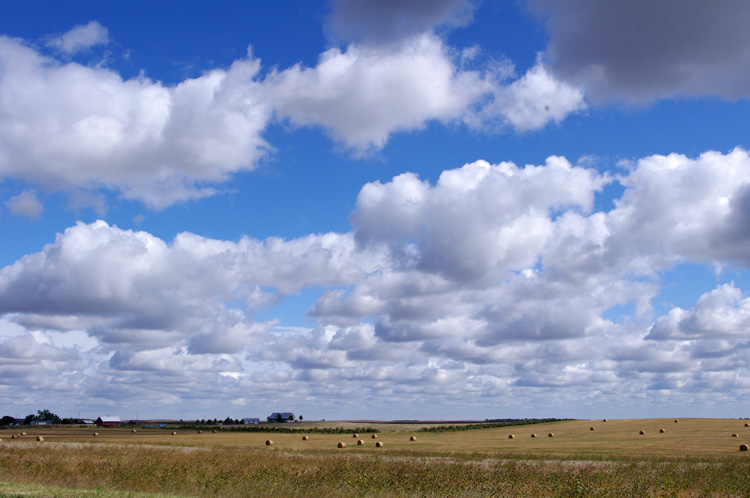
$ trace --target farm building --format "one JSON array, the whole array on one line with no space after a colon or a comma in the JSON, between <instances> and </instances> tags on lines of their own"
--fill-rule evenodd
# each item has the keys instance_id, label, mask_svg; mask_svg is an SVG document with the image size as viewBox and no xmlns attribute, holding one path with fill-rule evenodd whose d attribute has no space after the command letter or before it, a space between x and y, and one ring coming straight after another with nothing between
<instances>
[{"instance_id":1,"label":"farm building","mask_svg":"<svg viewBox=\"0 0 750 498\"><path fill-rule=\"evenodd\" d=\"M267 419L268 422L292 422L296 420L296 418L294 414L290 412L283 412L279 413L274 411Z\"/></svg>"},{"instance_id":2,"label":"farm building","mask_svg":"<svg viewBox=\"0 0 750 498\"><path fill-rule=\"evenodd\" d=\"M97 426L106 427L118 427L121 425L121 421L119 417L104 416L97 418L96 422L95 422Z\"/></svg>"},{"instance_id":3,"label":"farm building","mask_svg":"<svg viewBox=\"0 0 750 498\"><path fill-rule=\"evenodd\" d=\"M242 421L243 424L248 425L248 424L255 425L259 424L259 418L243 418Z\"/></svg>"},{"instance_id":4,"label":"farm building","mask_svg":"<svg viewBox=\"0 0 750 498\"><path fill-rule=\"evenodd\" d=\"M33 420L29 422L29 425L36 426L43 426L55 424L53 420Z\"/></svg>"}]
</instances>

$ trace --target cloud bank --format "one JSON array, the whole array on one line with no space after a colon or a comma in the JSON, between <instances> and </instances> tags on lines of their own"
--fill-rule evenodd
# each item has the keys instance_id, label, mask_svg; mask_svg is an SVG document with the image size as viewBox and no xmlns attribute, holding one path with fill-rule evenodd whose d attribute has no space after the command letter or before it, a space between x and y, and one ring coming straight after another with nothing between
<instances>
[{"instance_id":1,"label":"cloud bank","mask_svg":"<svg viewBox=\"0 0 750 498\"><path fill-rule=\"evenodd\" d=\"M741 371L750 359L746 333L749 297L734 283L716 284L687 309L674 306L661 315L654 306L664 272L683 264L744 266L750 234L735 222L745 218L750 171L750 154L739 148L727 154L707 152L695 158L678 155L646 157L623 165L623 173L615 178L555 156L540 165L490 164L482 160L443 172L433 185L410 172L362 187L350 217L352 231L291 239L220 241L184 232L168 243L146 232L123 230L101 222L71 226L48 246L0 270L0 353L4 378L31 384L53 398L76 401L91 390L106 403L159 404L183 410L201 399L236 398L239 406L315 398L317 409L355 413L342 399L388 404L409 397L417 408L438 403L479 407L500 398L509 400L509 408L533 399L540 411L575 401L577 407L615 407L624 396L638 405L669 397L670 406L688 407L698 402L714 406L750 385ZM272 315L279 301L304 289L317 289L318 297L309 308L311 329L289 329L278 319L258 319L260 313ZM625 189L610 211L595 210L596 198L607 184L618 181ZM607 312L615 307L632 310L614 322ZM11 385L1 385L0 399L9 400ZM40 376L62 378L54 386ZM41 369L23 368L31 362L40 363Z\"/></svg>"}]
</instances>

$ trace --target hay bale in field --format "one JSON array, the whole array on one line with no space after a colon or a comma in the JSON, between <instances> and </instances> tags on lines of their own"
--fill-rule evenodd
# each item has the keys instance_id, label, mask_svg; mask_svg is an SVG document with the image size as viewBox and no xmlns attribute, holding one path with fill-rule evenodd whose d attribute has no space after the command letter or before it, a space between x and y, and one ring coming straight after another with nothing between
<instances>
[{"instance_id":1,"label":"hay bale in field","mask_svg":"<svg viewBox=\"0 0 750 498\"><path fill-rule=\"evenodd\" d=\"M675 418L674 423L678 423L679 421L680 420L676 419Z\"/></svg>"},{"instance_id":2,"label":"hay bale in field","mask_svg":"<svg viewBox=\"0 0 750 498\"><path fill-rule=\"evenodd\" d=\"M215 428L213 431L212 429L212 433L214 433L214 434L218 432Z\"/></svg>"},{"instance_id":3,"label":"hay bale in field","mask_svg":"<svg viewBox=\"0 0 750 498\"><path fill-rule=\"evenodd\" d=\"M266 440L265 443L266 446L270 446L274 444L274 442L273 441L269 439L270 440Z\"/></svg>"},{"instance_id":4,"label":"hay bale in field","mask_svg":"<svg viewBox=\"0 0 750 498\"><path fill-rule=\"evenodd\" d=\"M514 439L515 437L515 435L513 434L511 434L507 437L510 439Z\"/></svg>"},{"instance_id":5,"label":"hay bale in field","mask_svg":"<svg viewBox=\"0 0 750 498\"><path fill-rule=\"evenodd\" d=\"M171 435L177 435L177 432L173 431L172 433L171 431Z\"/></svg>"},{"instance_id":6,"label":"hay bale in field","mask_svg":"<svg viewBox=\"0 0 750 498\"><path fill-rule=\"evenodd\" d=\"M11 439L18 439L20 436L16 434L13 434L11 437Z\"/></svg>"},{"instance_id":7,"label":"hay bale in field","mask_svg":"<svg viewBox=\"0 0 750 498\"><path fill-rule=\"evenodd\" d=\"M198 430L197 432L198 434L202 434L202 430ZM134 430L133 432L135 432Z\"/></svg>"},{"instance_id":8,"label":"hay bale in field","mask_svg":"<svg viewBox=\"0 0 750 498\"><path fill-rule=\"evenodd\" d=\"M731 437L738 437L738 434L734 433L733 433Z\"/></svg>"},{"instance_id":9,"label":"hay bale in field","mask_svg":"<svg viewBox=\"0 0 750 498\"><path fill-rule=\"evenodd\" d=\"M607 419L603 419L602 422L606 423L607 421Z\"/></svg>"},{"instance_id":10,"label":"hay bale in field","mask_svg":"<svg viewBox=\"0 0 750 498\"><path fill-rule=\"evenodd\" d=\"M595 427L593 426L591 426L590 429L590 431L595 431Z\"/></svg>"},{"instance_id":11,"label":"hay bale in field","mask_svg":"<svg viewBox=\"0 0 750 498\"><path fill-rule=\"evenodd\" d=\"M342 442L339 442L337 446L339 448L346 448L346 443Z\"/></svg>"},{"instance_id":12,"label":"hay bale in field","mask_svg":"<svg viewBox=\"0 0 750 498\"><path fill-rule=\"evenodd\" d=\"M640 435L645 435L645 431L642 430L640 431L639 432Z\"/></svg>"},{"instance_id":13,"label":"hay bale in field","mask_svg":"<svg viewBox=\"0 0 750 498\"><path fill-rule=\"evenodd\" d=\"M94 432L93 435L95 437L99 436L98 432Z\"/></svg>"},{"instance_id":14,"label":"hay bale in field","mask_svg":"<svg viewBox=\"0 0 750 498\"><path fill-rule=\"evenodd\" d=\"M26 432L23 432L19 434L22 436L26 436L27 435Z\"/></svg>"},{"instance_id":15,"label":"hay bale in field","mask_svg":"<svg viewBox=\"0 0 750 498\"><path fill-rule=\"evenodd\" d=\"M665 428L664 430L663 428L658 431L663 434L664 432L665 434Z\"/></svg>"},{"instance_id":16,"label":"hay bale in field","mask_svg":"<svg viewBox=\"0 0 750 498\"><path fill-rule=\"evenodd\" d=\"M37 436L36 440L40 442L44 441L44 438L41 436Z\"/></svg>"},{"instance_id":17,"label":"hay bale in field","mask_svg":"<svg viewBox=\"0 0 750 498\"><path fill-rule=\"evenodd\" d=\"M359 437L360 436L356 433L354 433L353 435L353 439L354 437L355 439Z\"/></svg>"},{"instance_id":18,"label":"hay bale in field","mask_svg":"<svg viewBox=\"0 0 750 498\"><path fill-rule=\"evenodd\" d=\"M357 445L364 445L364 441L360 439L360 440L357 441Z\"/></svg>"},{"instance_id":19,"label":"hay bale in field","mask_svg":"<svg viewBox=\"0 0 750 498\"><path fill-rule=\"evenodd\" d=\"M305 435L305 436L302 437L302 440L305 441L309 440L309 437Z\"/></svg>"},{"instance_id":20,"label":"hay bale in field","mask_svg":"<svg viewBox=\"0 0 750 498\"><path fill-rule=\"evenodd\" d=\"M373 439L377 439L378 438L377 434L372 434L371 438Z\"/></svg>"},{"instance_id":21,"label":"hay bale in field","mask_svg":"<svg viewBox=\"0 0 750 498\"><path fill-rule=\"evenodd\" d=\"M410 439L410 441L415 441L417 440L416 436L411 436Z\"/></svg>"},{"instance_id":22,"label":"hay bale in field","mask_svg":"<svg viewBox=\"0 0 750 498\"><path fill-rule=\"evenodd\" d=\"M531 438L535 438L538 436L534 433L532 433L531 436Z\"/></svg>"},{"instance_id":23,"label":"hay bale in field","mask_svg":"<svg viewBox=\"0 0 750 498\"><path fill-rule=\"evenodd\" d=\"M549 438L554 437L554 433L551 433L551 431L548 435Z\"/></svg>"},{"instance_id":24,"label":"hay bale in field","mask_svg":"<svg viewBox=\"0 0 750 498\"><path fill-rule=\"evenodd\" d=\"M132 429L131 431L132 433L136 433L138 431L136 429Z\"/></svg>"},{"instance_id":25,"label":"hay bale in field","mask_svg":"<svg viewBox=\"0 0 750 498\"><path fill-rule=\"evenodd\" d=\"M744 426L746 427L750 427L750 423L745 423Z\"/></svg>"},{"instance_id":26,"label":"hay bale in field","mask_svg":"<svg viewBox=\"0 0 750 498\"><path fill-rule=\"evenodd\" d=\"M375 446L378 447L383 447L384 445L384 443L383 443L379 441L377 441Z\"/></svg>"},{"instance_id":27,"label":"hay bale in field","mask_svg":"<svg viewBox=\"0 0 750 498\"><path fill-rule=\"evenodd\" d=\"M739 448L740 451L748 451L748 445L746 444L741 444Z\"/></svg>"}]
</instances>

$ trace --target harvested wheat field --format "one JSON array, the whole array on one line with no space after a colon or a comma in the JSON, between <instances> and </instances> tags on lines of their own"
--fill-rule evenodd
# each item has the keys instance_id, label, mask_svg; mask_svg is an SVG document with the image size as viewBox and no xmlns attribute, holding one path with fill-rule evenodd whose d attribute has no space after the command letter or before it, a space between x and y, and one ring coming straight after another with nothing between
<instances>
[{"instance_id":1,"label":"harvested wheat field","mask_svg":"<svg viewBox=\"0 0 750 498\"><path fill-rule=\"evenodd\" d=\"M743 420L723 419L681 419L680 424L670 426L668 431L659 432L670 420L660 419L619 420L608 419L607 423L591 431L589 421L569 421L502 428L440 432L420 432L419 427L392 426L385 424L369 423L370 428L377 431L379 440L388 443L389 451L405 450L432 453L480 453L484 452L529 453L564 457L571 454L636 456L641 455L668 456L714 456L737 453L740 443L750 443L750 431ZM273 440L272 450L323 450L335 447L342 439L342 434L316 434L304 441L298 433L274 433L271 439L268 433L219 430L215 433L186 429L175 432L171 429L143 429L133 433L131 428L103 428L94 437L90 429L68 428L43 428L27 430L27 435L13 441L9 436L4 444L11 445L18 441L31 441L42 435L45 444L60 442L82 442L96 444L118 443L191 447L264 447L269 439ZM554 433L554 438L527 437L532 433ZM362 451L373 450L373 445L362 445ZM311 424L301 428L312 430L315 426ZM357 426L367 428L363 422Z\"/></svg>"},{"instance_id":2,"label":"harvested wheat field","mask_svg":"<svg viewBox=\"0 0 750 498\"><path fill-rule=\"evenodd\" d=\"M0 496L77 496L51 490L50 486L83 490L81 496L121 496L116 493L159 493L177 496L352 496L413 496L416 492L426 496L659 496L750 496L750 453L739 451L740 444L750 443L750 431L741 420L711 419L682 419L663 433L658 432L671 420L610 420L591 431L591 421L571 421L500 428L423 432L413 425L407 427L373 423L358 425L360 431L378 431L378 444L352 444L340 449L339 442L352 440L353 431L347 434L317 434L304 441L299 433L249 432L222 430L215 432L184 429L141 429L119 428L101 429L95 438L89 428L34 428L18 439L2 438L0 445L0 474L8 490L0 486ZM28 485L43 486L38 495L24 490ZM532 433L554 433L555 437L528 437ZM313 431L312 423L299 427ZM509 440L509 433L524 435ZM95 490L112 494L86 494ZM582 490L569 495L569 489Z\"/></svg>"}]
</instances>

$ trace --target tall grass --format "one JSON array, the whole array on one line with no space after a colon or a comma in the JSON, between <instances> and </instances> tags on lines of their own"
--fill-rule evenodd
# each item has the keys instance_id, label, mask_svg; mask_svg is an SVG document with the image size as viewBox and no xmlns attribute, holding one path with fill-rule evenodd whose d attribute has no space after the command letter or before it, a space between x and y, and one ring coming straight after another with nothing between
<instances>
[{"instance_id":1,"label":"tall grass","mask_svg":"<svg viewBox=\"0 0 750 498\"><path fill-rule=\"evenodd\" d=\"M433 497L548 496L552 497L691 496L750 497L750 461L736 458L684 459L653 458L645 459L622 458L617 461L528 460L518 455L487 459L416 456L392 452L377 454L362 452L298 452L224 447L208 449L135 445L53 443L49 444L22 443L0 445L0 480L18 483L34 483L72 488L219 497L257 496L262 497L399 497L414 496Z\"/></svg>"}]
</instances>

